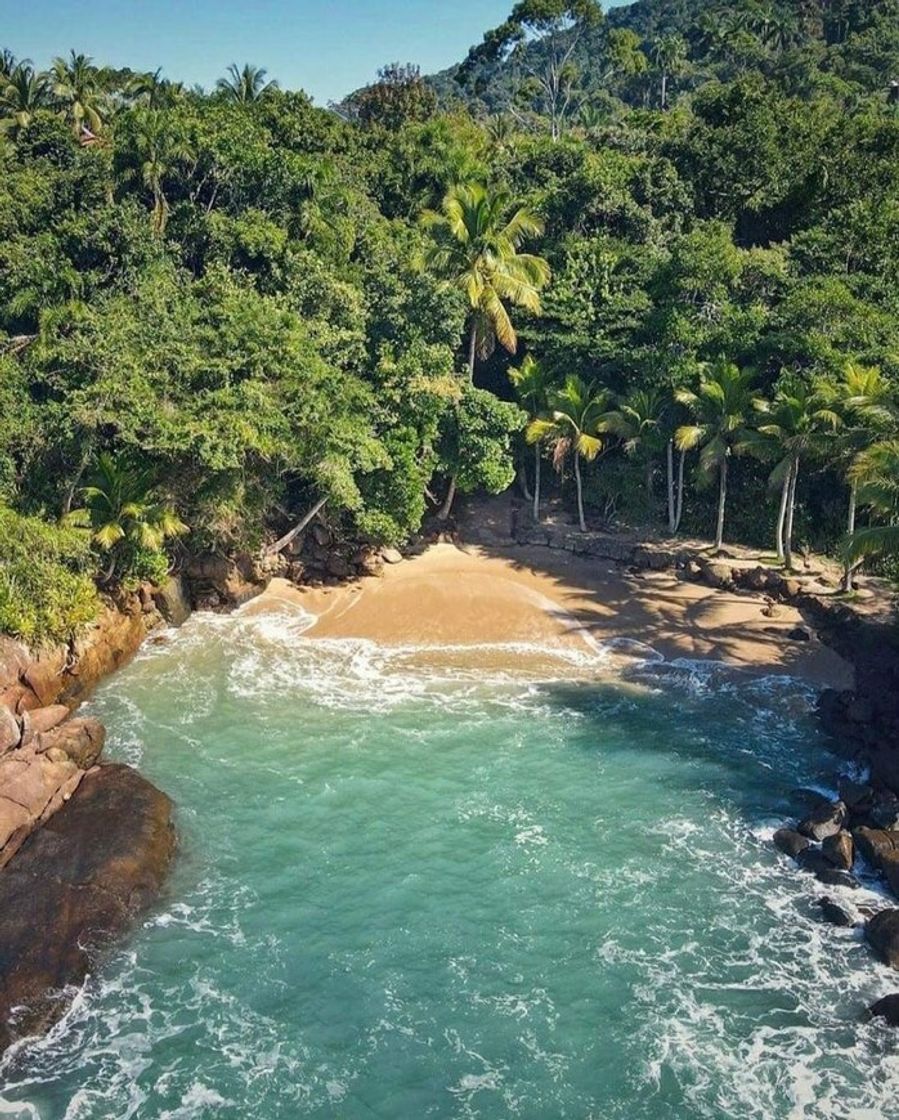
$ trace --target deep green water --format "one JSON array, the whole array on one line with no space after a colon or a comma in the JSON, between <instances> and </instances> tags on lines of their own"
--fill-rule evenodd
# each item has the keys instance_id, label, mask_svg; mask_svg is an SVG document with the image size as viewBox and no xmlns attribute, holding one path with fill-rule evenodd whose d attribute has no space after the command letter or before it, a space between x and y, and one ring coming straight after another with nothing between
<instances>
[{"instance_id":1,"label":"deep green water","mask_svg":"<svg viewBox=\"0 0 899 1120\"><path fill-rule=\"evenodd\" d=\"M4 1061L1 1117L77 1120L503 1117L644 1120L827 1118L875 1120L897 1114L898 1045L857 1020L860 1008L892 986L853 933L820 924L813 903L822 890L787 867L766 842L794 786L827 781L834 766L809 721L809 694L787 678L755 680L714 668L649 660L618 679L595 657L596 683L539 682L484 671L426 672L363 643L308 642L297 615L193 619L173 640L147 649L103 688L91 706L111 730L110 755L135 763L177 801L182 853L164 899L48 1038L24 1045Z\"/></svg>"}]
</instances>

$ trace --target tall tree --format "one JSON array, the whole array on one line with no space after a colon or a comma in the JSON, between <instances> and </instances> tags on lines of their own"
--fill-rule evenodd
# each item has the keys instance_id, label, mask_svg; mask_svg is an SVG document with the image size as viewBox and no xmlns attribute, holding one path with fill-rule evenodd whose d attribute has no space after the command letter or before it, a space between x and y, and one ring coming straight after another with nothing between
<instances>
[{"instance_id":1,"label":"tall tree","mask_svg":"<svg viewBox=\"0 0 899 1120\"><path fill-rule=\"evenodd\" d=\"M169 203L165 191L166 179L173 178L179 167L192 159L191 149L179 131L175 120L160 110L136 110L126 146L128 163L123 178L139 181L150 194L152 200L151 219L154 230L160 234L164 233L169 213Z\"/></svg>"},{"instance_id":2,"label":"tall tree","mask_svg":"<svg viewBox=\"0 0 899 1120\"><path fill-rule=\"evenodd\" d=\"M660 104L662 111L668 108L669 86L671 79L681 73L687 60L687 44L681 36L669 33L654 40L651 47L651 54L660 75Z\"/></svg>"},{"instance_id":3,"label":"tall tree","mask_svg":"<svg viewBox=\"0 0 899 1120\"><path fill-rule=\"evenodd\" d=\"M866 556L881 554L899 555L899 439L890 439L875 444L859 455L853 466L851 476L857 488L859 503L868 507L887 523L857 530L849 540L847 551L850 564L854 563Z\"/></svg>"},{"instance_id":4,"label":"tall tree","mask_svg":"<svg viewBox=\"0 0 899 1120\"><path fill-rule=\"evenodd\" d=\"M53 92L65 114L70 118L74 134L81 138L85 128L96 134L102 127L102 113L103 93L100 73L90 57L72 50L68 59L58 57L54 60L51 73L53 86Z\"/></svg>"},{"instance_id":5,"label":"tall tree","mask_svg":"<svg viewBox=\"0 0 899 1120\"><path fill-rule=\"evenodd\" d=\"M519 0L505 23L486 33L482 44L472 49L460 72L461 80L466 80L479 64L512 61L538 88L549 120L552 140L558 140L575 102L577 71L573 62L574 53L587 30L598 25L602 17L601 5L594 0Z\"/></svg>"},{"instance_id":6,"label":"tall tree","mask_svg":"<svg viewBox=\"0 0 899 1120\"><path fill-rule=\"evenodd\" d=\"M595 383L588 383L579 377L572 375L566 379L564 386L549 395L549 417L533 419L526 430L527 441L534 443L547 439L554 443L554 462L560 471L569 452L573 455L579 525L582 532L587 532L583 499L581 460L593 461L602 450L601 423L609 403L609 393Z\"/></svg>"},{"instance_id":7,"label":"tall tree","mask_svg":"<svg viewBox=\"0 0 899 1120\"><path fill-rule=\"evenodd\" d=\"M647 508L651 510L653 495L653 474L657 456L663 452L668 441L664 429L665 418L669 408L669 402L661 392L651 388L635 390L619 399L614 409L606 413L601 420L601 430L616 435L622 442L626 453L641 462L644 470ZM669 486L669 506L672 500ZM669 519L673 512L669 507Z\"/></svg>"},{"instance_id":8,"label":"tall tree","mask_svg":"<svg viewBox=\"0 0 899 1120\"><path fill-rule=\"evenodd\" d=\"M552 385L552 381L542 363L529 354L524 359L520 368L510 369L509 375L519 400L527 412L531 422L544 417L548 403L548 396ZM534 446L535 460L535 476L533 496L533 517L535 521L540 521L541 475L541 464L542 460L541 439L532 440Z\"/></svg>"},{"instance_id":9,"label":"tall tree","mask_svg":"<svg viewBox=\"0 0 899 1120\"><path fill-rule=\"evenodd\" d=\"M676 445L683 450L700 449L700 473L710 479L717 476L719 485L718 508L714 550L720 551L723 541L728 484L728 471L731 457L745 448L749 439L750 425L757 397L753 390L755 373L720 358L700 374L699 382L695 390L683 388L676 391L675 398L692 413L695 423L679 427L676 434Z\"/></svg>"},{"instance_id":10,"label":"tall tree","mask_svg":"<svg viewBox=\"0 0 899 1120\"><path fill-rule=\"evenodd\" d=\"M8 77L0 79L0 130L15 133L26 126L32 119L35 112L49 104L49 83L44 75L36 73L32 66L25 61L17 65Z\"/></svg>"},{"instance_id":11,"label":"tall tree","mask_svg":"<svg viewBox=\"0 0 899 1120\"><path fill-rule=\"evenodd\" d=\"M550 280L549 264L541 257L519 252L520 246L529 238L539 236L543 230L541 219L525 208L517 209L509 218L510 202L508 194L475 184L452 187L444 199L441 212L426 211L421 220L432 236L425 259L428 267L464 293L470 310L468 333L468 374L473 380L476 358L489 356L498 341L511 354L517 351L517 335L506 305L520 306L535 314L541 311L540 292Z\"/></svg>"},{"instance_id":12,"label":"tall tree","mask_svg":"<svg viewBox=\"0 0 899 1120\"><path fill-rule=\"evenodd\" d=\"M219 79L215 86L229 100L237 103L248 104L258 100L267 92L279 89L277 81L266 81L267 70L247 63L241 68L234 62L227 67L227 76Z\"/></svg>"}]
</instances>

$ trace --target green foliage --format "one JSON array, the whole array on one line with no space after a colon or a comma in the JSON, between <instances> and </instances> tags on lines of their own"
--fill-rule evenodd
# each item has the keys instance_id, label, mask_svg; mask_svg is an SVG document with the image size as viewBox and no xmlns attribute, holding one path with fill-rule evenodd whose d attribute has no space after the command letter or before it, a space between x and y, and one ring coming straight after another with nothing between
<instances>
[{"instance_id":1,"label":"green foliage","mask_svg":"<svg viewBox=\"0 0 899 1120\"><path fill-rule=\"evenodd\" d=\"M25 517L0 504L0 632L7 633L33 646L67 641L80 626L92 620L99 606L95 588L88 573L91 567L90 539L88 533L72 528L61 528L36 517Z\"/></svg>"}]
</instances>

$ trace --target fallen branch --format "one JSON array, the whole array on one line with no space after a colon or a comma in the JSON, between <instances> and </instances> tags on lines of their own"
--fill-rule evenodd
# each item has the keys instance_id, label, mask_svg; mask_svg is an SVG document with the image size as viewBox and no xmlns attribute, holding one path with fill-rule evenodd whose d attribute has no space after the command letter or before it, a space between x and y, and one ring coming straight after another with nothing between
<instances>
[{"instance_id":1,"label":"fallen branch","mask_svg":"<svg viewBox=\"0 0 899 1120\"><path fill-rule=\"evenodd\" d=\"M308 525L316 516L325 505L328 499L326 497L319 500L297 525L271 545L264 549L264 555L268 556L277 554L289 545Z\"/></svg>"}]
</instances>

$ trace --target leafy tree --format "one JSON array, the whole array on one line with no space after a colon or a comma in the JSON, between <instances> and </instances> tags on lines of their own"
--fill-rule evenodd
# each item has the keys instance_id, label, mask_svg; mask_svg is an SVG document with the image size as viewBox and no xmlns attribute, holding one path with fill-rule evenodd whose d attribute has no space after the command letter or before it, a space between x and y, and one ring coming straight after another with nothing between
<instances>
[{"instance_id":1,"label":"leafy tree","mask_svg":"<svg viewBox=\"0 0 899 1120\"><path fill-rule=\"evenodd\" d=\"M137 110L131 120L132 127L127 130L127 163L123 170L124 178L137 178L150 194L152 201L151 219L154 230L159 234L164 233L170 210L165 190L166 181L173 178L181 165L191 160L192 152L185 139L179 134L175 122L163 112L152 110Z\"/></svg>"},{"instance_id":2,"label":"leafy tree","mask_svg":"<svg viewBox=\"0 0 899 1120\"><path fill-rule=\"evenodd\" d=\"M710 479L717 476L719 485L717 521L714 548L719 552L723 544L730 458L745 449L750 441L750 422L757 397L753 389L756 373L721 359L702 372L696 389L678 389L675 394L675 399L692 413L695 423L681 426L676 432L676 445L683 450L700 449L699 469L702 478Z\"/></svg>"},{"instance_id":3,"label":"leafy tree","mask_svg":"<svg viewBox=\"0 0 899 1120\"><path fill-rule=\"evenodd\" d=\"M666 416L670 409L670 401L659 388L636 389L619 399L615 408L604 415L601 420L601 430L617 436L622 442L625 452L642 463L644 469L647 507L651 509L653 498L653 474L657 457L665 451L669 441L665 426ZM676 528L672 479L668 480L669 524Z\"/></svg>"},{"instance_id":4,"label":"leafy tree","mask_svg":"<svg viewBox=\"0 0 899 1120\"><path fill-rule=\"evenodd\" d=\"M421 220L433 239L426 255L427 266L464 293L471 311L469 328L468 355L469 376L473 379L477 356L486 357L492 352L497 341L512 354L516 352L518 338L505 304L522 307L534 314L541 310L540 290L549 282L550 269L544 258L519 252L520 246L529 238L539 236L543 228L539 219L527 209L519 208L508 218L509 198L504 192L491 191L480 185L453 187L445 198L440 212L427 211Z\"/></svg>"},{"instance_id":5,"label":"leafy tree","mask_svg":"<svg viewBox=\"0 0 899 1120\"><path fill-rule=\"evenodd\" d=\"M609 399L608 392L594 383L587 384L579 377L570 374L562 387L549 395L549 417L533 419L527 429L527 440L532 443L550 439L554 445L554 461L560 470L568 453L572 453L577 496L578 521L581 531L586 532L581 467L581 459L591 463L602 449L601 427Z\"/></svg>"},{"instance_id":6,"label":"leafy tree","mask_svg":"<svg viewBox=\"0 0 899 1120\"><path fill-rule=\"evenodd\" d=\"M99 132L103 124L102 115L103 93L99 71L90 57L72 50L68 59L57 57L52 66L52 89L66 116L70 118L75 137L82 137L85 127L94 133Z\"/></svg>"},{"instance_id":7,"label":"leafy tree","mask_svg":"<svg viewBox=\"0 0 899 1120\"><path fill-rule=\"evenodd\" d=\"M677 35L668 34L660 37L653 41L651 48L651 54L660 75L660 106L663 111L668 108L668 93L670 80L681 73L687 58L687 45L683 38Z\"/></svg>"},{"instance_id":8,"label":"leafy tree","mask_svg":"<svg viewBox=\"0 0 899 1120\"><path fill-rule=\"evenodd\" d=\"M410 122L423 122L435 116L438 102L436 93L422 77L418 65L392 63L378 70L378 81L352 94L338 109L366 127L378 126L394 132Z\"/></svg>"},{"instance_id":9,"label":"leafy tree","mask_svg":"<svg viewBox=\"0 0 899 1120\"><path fill-rule=\"evenodd\" d=\"M36 111L49 105L50 92L48 82L45 76L36 72L28 63L23 62L16 65L9 75L0 79L0 130L12 135L30 123Z\"/></svg>"}]
</instances>

